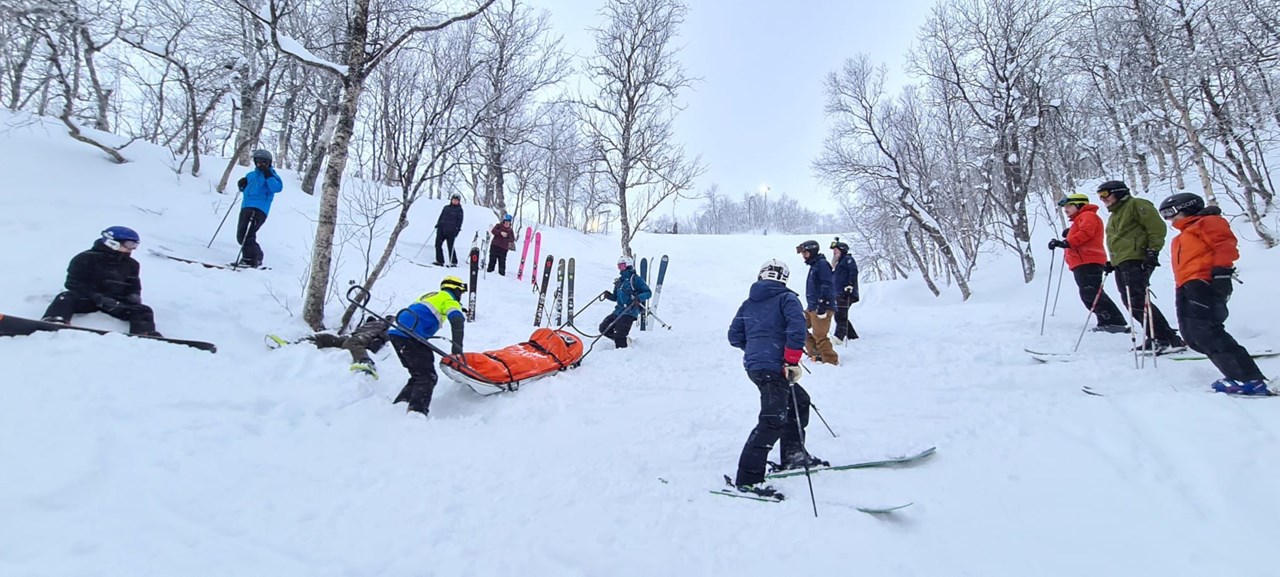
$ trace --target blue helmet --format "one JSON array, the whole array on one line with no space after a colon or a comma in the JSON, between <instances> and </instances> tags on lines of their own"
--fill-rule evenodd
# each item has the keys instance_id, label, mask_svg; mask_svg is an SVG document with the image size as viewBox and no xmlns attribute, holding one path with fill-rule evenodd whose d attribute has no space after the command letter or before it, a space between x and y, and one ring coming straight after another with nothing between
<instances>
[{"instance_id":1,"label":"blue helmet","mask_svg":"<svg viewBox=\"0 0 1280 577\"><path fill-rule=\"evenodd\" d=\"M512 215L508 213L509 214L505 214L502 220L505 222L508 222L513 220L513 216Z\"/></svg>"},{"instance_id":2,"label":"blue helmet","mask_svg":"<svg viewBox=\"0 0 1280 577\"><path fill-rule=\"evenodd\" d=\"M135 230L122 226L111 226L100 233L105 245L114 250L121 250L122 247L130 249L136 248L141 239Z\"/></svg>"}]
</instances>

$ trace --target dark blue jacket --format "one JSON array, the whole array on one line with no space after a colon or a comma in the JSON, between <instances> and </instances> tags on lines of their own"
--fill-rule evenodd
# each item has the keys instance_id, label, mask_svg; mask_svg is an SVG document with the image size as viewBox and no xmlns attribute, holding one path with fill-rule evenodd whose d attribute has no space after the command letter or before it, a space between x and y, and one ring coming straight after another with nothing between
<instances>
[{"instance_id":1,"label":"dark blue jacket","mask_svg":"<svg viewBox=\"0 0 1280 577\"><path fill-rule=\"evenodd\" d=\"M630 316L637 319L640 312L640 307L631 304L633 300L647 301L651 296L651 290L642 278L638 275L633 267L627 267L615 281L613 293L606 294L606 298L617 302L613 312L617 316Z\"/></svg>"},{"instance_id":2,"label":"dark blue jacket","mask_svg":"<svg viewBox=\"0 0 1280 577\"><path fill-rule=\"evenodd\" d=\"M859 295L858 282L858 269L855 259L850 255L843 255L836 264L833 273L833 284L835 292L837 296L844 294L844 288L848 286L853 286L852 295L856 301Z\"/></svg>"},{"instance_id":3,"label":"dark blue jacket","mask_svg":"<svg viewBox=\"0 0 1280 577\"><path fill-rule=\"evenodd\" d=\"M243 191L242 208L255 208L261 210L265 214L269 214L274 195L282 191L283 185L281 179L273 168L269 168L270 176L266 176L260 170L254 169L245 175L246 185Z\"/></svg>"},{"instance_id":4,"label":"dark blue jacket","mask_svg":"<svg viewBox=\"0 0 1280 577\"><path fill-rule=\"evenodd\" d=\"M803 350L807 333L804 313L797 295L782 283L770 280L759 280L751 286L749 297L739 308L729 328L728 339L731 345L744 351L743 359L745 370L769 370L781 372L784 364L784 348Z\"/></svg>"},{"instance_id":5,"label":"dark blue jacket","mask_svg":"<svg viewBox=\"0 0 1280 577\"><path fill-rule=\"evenodd\" d=\"M825 312L833 307L835 292L832 269L823 253L818 253L805 262L810 267L806 282L806 293L807 311Z\"/></svg>"}]
</instances>

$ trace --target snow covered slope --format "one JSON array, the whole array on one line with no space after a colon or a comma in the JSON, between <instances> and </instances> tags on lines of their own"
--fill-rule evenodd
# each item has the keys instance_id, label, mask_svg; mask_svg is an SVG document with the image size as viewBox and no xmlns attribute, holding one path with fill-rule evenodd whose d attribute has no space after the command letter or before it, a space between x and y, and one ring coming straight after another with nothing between
<instances>
[{"instance_id":1,"label":"snow covered slope","mask_svg":"<svg viewBox=\"0 0 1280 577\"><path fill-rule=\"evenodd\" d=\"M389 349L379 355L380 381L350 374L346 353L298 346L266 351L263 333L306 334L298 315L316 200L297 191L297 174L284 174L286 184L260 237L271 271L228 272L171 262L140 252L145 295L165 335L214 341L219 354L121 337L60 333L0 340L0 575L265 576L630 575L1275 576L1277 567L1266 546L1280 520L1280 500L1270 488L1280 471L1280 399L1244 400L1207 393L1216 371L1205 362L1168 362L1135 370L1127 335L1086 335L1083 349L1099 352L1092 361L1045 365L1028 358L1024 346L1071 347L1085 315L1068 278L1044 338L1038 337L1045 278L1024 286L1008 258L983 266L968 304L949 293L935 300L917 280L866 285L852 316L862 338L840 349L843 366L816 366L803 382L839 438L833 438L815 418L808 431L812 452L834 462L875 459L938 446L934 459L911 469L823 473L812 478L820 516L813 518L803 477L776 482L792 499L776 505L712 496L756 420L757 394L724 334L760 263L775 256L792 264L792 288L803 292L804 269L793 249L803 237L643 236L637 256L671 255L671 266L659 313L674 329L640 333L628 351L599 344L578 369L532 384L515 394L484 397L443 379L426 420L389 403L407 377ZM0 154L6 189L2 195L0 312L36 318L61 287L67 261L109 224L135 227L147 246L229 262L238 248L226 227L211 249L203 249L231 198L211 192L211 178L174 177L166 153L136 144L131 165L115 166L39 122L8 130ZM1278 316L1268 298L1279 278L1276 253L1245 246L1229 330L1246 343L1275 347ZM481 283L477 323L468 327L467 349L494 348L528 338L535 301L528 284L490 274ZM579 309L613 279L618 239L545 229L542 252L577 259ZM435 286L447 271L400 262L376 290L379 306L391 311ZM441 202L428 202L418 210L401 251L411 256L429 234ZM1157 274L1158 304L1172 317L1172 284L1166 266ZM464 240L493 222L484 209L468 209ZM915 504L886 518L865 515L852 506ZM89 314L76 322L119 330L121 321ZM338 278L341 289L359 268L349 255ZM589 329L607 312L597 304L581 317ZM1107 398L1083 395L1083 383L1105 390ZM1264 360L1263 371L1276 375L1280 362Z\"/></svg>"}]
</instances>

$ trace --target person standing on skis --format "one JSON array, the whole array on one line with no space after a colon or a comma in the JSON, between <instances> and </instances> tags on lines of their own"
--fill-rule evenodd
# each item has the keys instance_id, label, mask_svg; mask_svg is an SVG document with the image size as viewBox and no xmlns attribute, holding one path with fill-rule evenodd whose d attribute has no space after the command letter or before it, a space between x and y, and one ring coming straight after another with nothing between
<instances>
[{"instance_id":1,"label":"person standing on skis","mask_svg":"<svg viewBox=\"0 0 1280 577\"><path fill-rule=\"evenodd\" d=\"M394 325L387 333L401 363L409 372L410 378L392 403L408 402L407 410L427 416L435 385L438 381L433 350L423 342L437 334L446 318L451 326L451 355L461 355L463 351L465 316L460 301L461 295L467 291L467 284L455 276L446 276L441 282L439 291L425 294L396 315Z\"/></svg>"},{"instance_id":2,"label":"person standing on skis","mask_svg":"<svg viewBox=\"0 0 1280 577\"><path fill-rule=\"evenodd\" d=\"M451 194L449 204L443 207L436 224L435 258L434 265L439 266L445 266L444 244L448 245L449 267L457 267L458 260L455 248L455 241L461 231L464 219L464 211L461 205L462 195L456 192Z\"/></svg>"},{"instance_id":3,"label":"person standing on skis","mask_svg":"<svg viewBox=\"0 0 1280 577\"><path fill-rule=\"evenodd\" d=\"M283 190L282 180L272 166L272 155L268 150L259 149L252 152L252 160L256 168L237 181L237 186L242 194L242 204L237 227L237 241L241 246L240 259L231 266L253 268L262 267L264 254L256 239L256 235L267 219L275 195Z\"/></svg>"},{"instance_id":4,"label":"person standing on skis","mask_svg":"<svg viewBox=\"0 0 1280 577\"><path fill-rule=\"evenodd\" d=\"M749 379L757 386L760 394L760 410L757 423L744 445L733 484L740 491L767 497L777 497L777 490L764 483L768 455L777 441L781 440L781 469L828 465L806 452L803 433L809 421L810 396L798 383L803 373L800 363L806 338L805 312L796 293L785 287L790 271L785 263L773 258L762 265L745 301L736 312L728 331L729 345L743 350L743 363Z\"/></svg>"},{"instance_id":5,"label":"person standing on skis","mask_svg":"<svg viewBox=\"0 0 1280 577\"><path fill-rule=\"evenodd\" d=\"M809 270L806 282L806 296L807 306L805 314L810 333L806 339L805 350L811 359L818 362L833 364L839 364L839 360L829 338L833 310L835 306L835 294L832 268L815 240L807 240L796 247L796 252L802 256Z\"/></svg>"},{"instance_id":6,"label":"person standing on skis","mask_svg":"<svg viewBox=\"0 0 1280 577\"><path fill-rule=\"evenodd\" d=\"M1072 272L1079 291L1079 295L1086 308L1092 311L1097 317L1096 332L1121 333L1129 331L1122 313L1103 289L1107 255L1104 245L1104 225L1097 213L1099 206L1090 203L1085 194L1070 194L1058 202L1072 226L1063 231L1063 239L1052 239L1048 245L1050 250L1064 248L1065 263Z\"/></svg>"},{"instance_id":7,"label":"person standing on skis","mask_svg":"<svg viewBox=\"0 0 1280 577\"><path fill-rule=\"evenodd\" d=\"M1185 350L1185 344L1160 311L1149 299L1149 283L1151 275L1159 265L1159 253L1164 244L1168 231L1152 201L1132 196L1125 182L1113 180L1102 183L1096 192L1110 213L1106 228L1106 241L1122 302L1129 307L1133 318L1146 329L1147 337L1141 348L1159 353ZM1150 308L1150 319L1145 311Z\"/></svg>"},{"instance_id":8,"label":"person standing on skis","mask_svg":"<svg viewBox=\"0 0 1280 577\"><path fill-rule=\"evenodd\" d=\"M602 295L605 299L616 302L615 309L600 322L599 329L603 336L614 341L616 348L627 348L630 330L642 311L644 302L650 298L652 294L648 285L635 271L633 257L623 255L619 258L617 264L620 275L614 282L613 291L607 291Z\"/></svg>"},{"instance_id":9,"label":"person standing on skis","mask_svg":"<svg viewBox=\"0 0 1280 577\"><path fill-rule=\"evenodd\" d=\"M839 345L859 337L848 317L851 305L860 301L858 286L858 270L856 262L850 253L848 244L843 242L836 238L831 244L833 267L833 283L836 293L835 328L833 342Z\"/></svg>"},{"instance_id":10,"label":"person standing on skis","mask_svg":"<svg viewBox=\"0 0 1280 577\"><path fill-rule=\"evenodd\" d=\"M1238 242L1217 206L1206 207L1202 198L1192 193L1179 193L1166 198L1160 205L1160 215L1181 232L1172 240L1172 253L1176 290L1176 307L1178 324L1189 347L1205 354L1225 377L1211 384L1214 391L1232 394L1267 396L1273 394L1268 388L1265 377L1248 351L1225 330L1224 323L1228 316L1227 303L1233 291L1234 263L1239 257Z\"/></svg>"}]
</instances>

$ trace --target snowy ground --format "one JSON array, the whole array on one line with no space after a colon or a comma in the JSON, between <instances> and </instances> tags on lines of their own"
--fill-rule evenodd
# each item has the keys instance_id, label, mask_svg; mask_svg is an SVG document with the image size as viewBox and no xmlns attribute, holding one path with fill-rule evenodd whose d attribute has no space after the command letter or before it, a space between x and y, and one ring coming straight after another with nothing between
<instances>
[{"instance_id":1,"label":"snowy ground","mask_svg":"<svg viewBox=\"0 0 1280 577\"><path fill-rule=\"evenodd\" d=\"M832 462L875 459L938 446L938 455L918 468L827 473L813 477L820 517L813 518L803 477L777 482L794 500L774 505L712 496L754 423L757 397L724 333L761 262L776 257L793 264L792 288L803 292L803 268L792 248L804 237L645 236L638 241L639 256L671 255L671 270L659 312L674 330L638 333L634 348L622 352L602 343L577 370L529 385L518 393L484 398L443 379L426 420L389 403L407 376L388 349L380 355L381 380L351 375L345 353L299 346L268 352L263 333L306 334L297 316L316 200L297 191L297 174L285 174L286 186L260 236L271 271L226 272L171 262L140 252L145 296L166 336L216 341L218 354L122 337L63 333L0 340L0 575L408 576L413 575L817 575L1026 576L1273 576L1279 571L1267 548L1280 508L1270 484L1280 473L1280 400L1240 400L1207 393L1216 371L1206 362L1170 362L1135 370L1126 335L1087 335L1083 349L1099 352L1094 361L1046 365L1028 359L1023 346L1070 347L1085 316L1068 278L1044 338L1038 336L1045 279L1024 286L1010 258L983 266L968 304L949 293L935 300L918 280L867 285L852 317L863 338L841 348L842 367L818 366L803 381L839 438L812 422L809 448ZM204 249L230 198L211 192L210 178L175 177L164 153L135 144L132 164L114 166L40 122L19 127L9 124L0 152L6 183L0 232L11 248L0 255L2 313L37 318L61 286L67 261L109 224L135 227L148 247L162 246L193 257L230 261L237 249L229 228ZM1280 346L1268 290L1280 280L1276 253L1245 245L1229 329L1246 344ZM528 338L535 300L525 283L490 274L481 283L478 322L468 328L468 350L495 348ZM546 230L542 251L578 260L579 309L612 280L617 238ZM401 262L375 291L390 310L435 287L445 271ZM413 253L431 230L440 202L419 209L402 252ZM1172 282L1167 266L1157 273L1158 303L1172 318ZM890 517L867 516L851 506L915 503ZM468 209L465 238L493 222L483 209ZM76 322L112 329L124 323L92 314ZM591 327L605 312L599 304L582 315ZM1093 384L1110 396L1086 396L1082 384ZM1263 371L1276 374L1280 361L1263 360Z\"/></svg>"}]
</instances>

